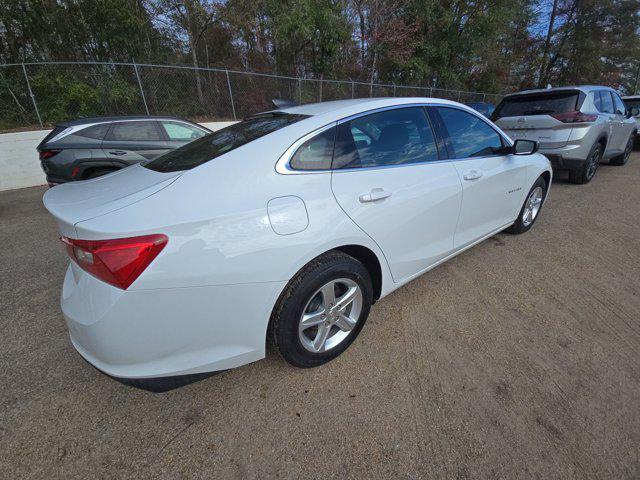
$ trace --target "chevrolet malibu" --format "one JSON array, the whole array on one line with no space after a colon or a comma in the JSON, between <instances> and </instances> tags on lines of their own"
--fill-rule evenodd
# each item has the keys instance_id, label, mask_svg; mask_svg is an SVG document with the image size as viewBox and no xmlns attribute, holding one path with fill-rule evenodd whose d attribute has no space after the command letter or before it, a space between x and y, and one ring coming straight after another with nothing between
<instances>
[{"instance_id":1,"label":"chevrolet malibu","mask_svg":"<svg viewBox=\"0 0 640 480\"><path fill-rule=\"evenodd\" d=\"M108 375L128 379L154 379L230 369L264 357L266 342L270 339L285 360L297 367L316 367L343 353L363 328L372 304L423 273L498 232L523 233L532 227L548 194L552 173L548 159L536 153L537 143L527 140L511 141L499 128L470 108L454 102L428 98L346 100L292 107L260 114L206 136L155 159L98 178L56 186L45 194L43 203L56 220L71 262L63 283L61 304L73 345L84 358Z\"/></svg>"}]
</instances>

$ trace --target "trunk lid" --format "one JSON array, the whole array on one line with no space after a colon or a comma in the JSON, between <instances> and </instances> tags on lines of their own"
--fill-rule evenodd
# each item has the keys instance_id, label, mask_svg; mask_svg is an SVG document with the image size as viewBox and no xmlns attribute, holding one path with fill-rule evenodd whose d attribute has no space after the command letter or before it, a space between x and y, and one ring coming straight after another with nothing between
<instances>
[{"instance_id":1,"label":"trunk lid","mask_svg":"<svg viewBox=\"0 0 640 480\"><path fill-rule=\"evenodd\" d=\"M136 165L95 179L66 183L55 187L47 191L44 196L43 201L45 208L54 216L63 235L73 238L77 238L75 225L80 222L100 216L135 203L158 192L175 181L184 172L159 173L146 168L140 165Z\"/></svg>"}]
</instances>

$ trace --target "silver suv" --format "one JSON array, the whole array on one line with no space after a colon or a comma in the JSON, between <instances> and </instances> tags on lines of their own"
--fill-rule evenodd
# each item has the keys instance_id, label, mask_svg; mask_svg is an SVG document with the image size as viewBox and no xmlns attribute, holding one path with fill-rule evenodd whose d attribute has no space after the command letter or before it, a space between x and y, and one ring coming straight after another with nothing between
<instances>
[{"instance_id":1,"label":"silver suv","mask_svg":"<svg viewBox=\"0 0 640 480\"><path fill-rule=\"evenodd\" d=\"M587 183L592 179L602 159L608 159L612 165L625 165L633 148L634 138L638 128L617 92L609 87L599 86L577 86L518 92L504 97L492 115L492 120L513 139L536 140L540 145L539 152L547 156L556 169L569 171L569 180L573 183Z\"/></svg>"}]
</instances>

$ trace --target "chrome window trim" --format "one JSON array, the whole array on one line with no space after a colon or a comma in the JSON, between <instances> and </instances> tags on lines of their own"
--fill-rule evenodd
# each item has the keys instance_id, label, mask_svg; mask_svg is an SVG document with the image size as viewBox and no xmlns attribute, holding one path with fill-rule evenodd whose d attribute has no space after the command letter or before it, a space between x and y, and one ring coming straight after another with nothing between
<instances>
[{"instance_id":1,"label":"chrome window trim","mask_svg":"<svg viewBox=\"0 0 640 480\"><path fill-rule=\"evenodd\" d=\"M289 162L299 147L304 143L315 136L320 134L329 129L354 119L389 110L417 107L438 107L453 108L470 114L476 117L485 123L501 137L507 145L513 146L513 141L503 133L499 131L480 114L469 108L468 110L455 105L436 103L408 103L376 108L348 116L316 129L298 139L284 151L275 164L275 169L277 173L285 175L298 175L349 172L405 167L457 161L482 159L483 158L491 158L504 155L500 154L473 157L451 158L427 161L394 165L388 165L369 167L359 167L335 169L309 170L298 170L291 168ZM427 119L432 129L431 120Z\"/></svg>"}]
</instances>

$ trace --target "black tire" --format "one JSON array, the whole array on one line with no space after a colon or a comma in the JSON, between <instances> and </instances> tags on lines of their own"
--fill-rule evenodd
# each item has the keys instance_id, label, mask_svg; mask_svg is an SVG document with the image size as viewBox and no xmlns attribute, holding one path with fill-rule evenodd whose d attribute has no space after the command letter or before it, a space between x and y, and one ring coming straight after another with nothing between
<instances>
[{"instance_id":1,"label":"black tire","mask_svg":"<svg viewBox=\"0 0 640 480\"><path fill-rule=\"evenodd\" d=\"M286 287L274 307L270 321L269 335L280 354L288 363L297 367L306 368L315 367L330 361L345 351L358 335L367 319L373 299L373 290L370 274L363 264L347 254L337 251L331 251L313 260L299 271ZM299 324L303 311L319 289L329 281L347 277L360 287L362 294L362 306L357 322L346 338L329 350L318 353L310 352L300 341Z\"/></svg>"},{"instance_id":2,"label":"black tire","mask_svg":"<svg viewBox=\"0 0 640 480\"><path fill-rule=\"evenodd\" d=\"M515 222L505 230L506 233L515 234L521 234L526 232L531 229L531 228L539 216L540 211L546 197L547 187L548 189L546 182L543 177L538 177L538 178L529 191L526 196L523 205ZM542 203L540 204L540 208L531 222L527 223L524 218L528 200L536 188L542 188Z\"/></svg>"},{"instance_id":3,"label":"black tire","mask_svg":"<svg viewBox=\"0 0 640 480\"><path fill-rule=\"evenodd\" d=\"M592 148L583 166L577 170L569 170L569 182L575 184L585 184L591 181L594 176L602 158L602 146L597 142Z\"/></svg>"},{"instance_id":4,"label":"black tire","mask_svg":"<svg viewBox=\"0 0 640 480\"><path fill-rule=\"evenodd\" d=\"M625 165L628 161L632 151L633 151L635 140L635 132L632 132L625 147L625 149L623 154L613 158L609 161L611 165L620 166Z\"/></svg>"}]
</instances>

